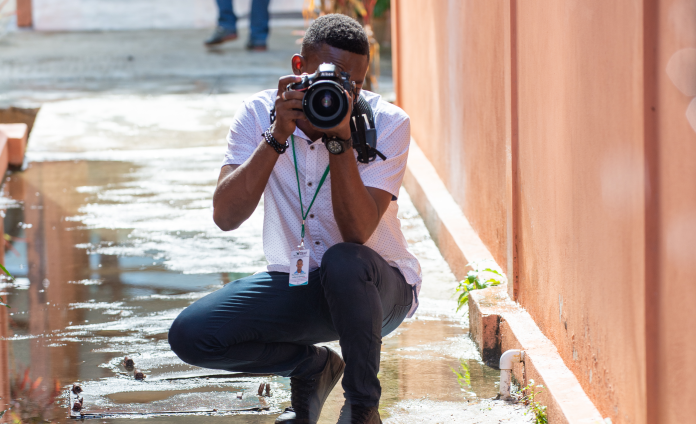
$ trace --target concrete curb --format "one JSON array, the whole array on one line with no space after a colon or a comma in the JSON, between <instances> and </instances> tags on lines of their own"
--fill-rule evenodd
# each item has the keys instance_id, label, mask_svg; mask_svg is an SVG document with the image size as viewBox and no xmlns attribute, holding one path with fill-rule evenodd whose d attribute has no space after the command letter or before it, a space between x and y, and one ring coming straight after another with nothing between
<instances>
[{"instance_id":1,"label":"concrete curb","mask_svg":"<svg viewBox=\"0 0 696 424\"><path fill-rule=\"evenodd\" d=\"M472 292L469 298L469 313L470 335L480 349L484 361L497 366L501 352L511 349L521 349L526 351L524 364L517 364L513 370L514 376L526 386L530 378L545 388L536 400L547 406L548 423L601 424L606 423L580 385L577 379L565 365L556 348L544 335L528 313L508 297L506 283L498 286ZM412 138L406 173L403 184L436 243L458 279L463 279L467 274L466 263L477 260L494 260L492 256L472 227L440 179L432 165Z\"/></svg>"},{"instance_id":2,"label":"concrete curb","mask_svg":"<svg viewBox=\"0 0 696 424\"><path fill-rule=\"evenodd\" d=\"M23 165L27 143L28 135L28 125L25 123L16 123L12 124L0 124L0 133L4 133L7 137L8 141L9 157L8 155L9 166L15 168L19 168Z\"/></svg>"},{"instance_id":3,"label":"concrete curb","mask_svg":"<svg viewBox=\"0 0 696 424\"><path fill-rule=\"evenodd\" d=\"M476 233L446 188L432 165L412 138L409 153L408 162L403 184L424 221L433 239L455 275L459 279L464 279L468 271L466 265L473 260L495 260Z\"/></svg>"},{"instance_id":4,"label":"concrete curb","mask_svg":"<svg viewBox=\"0 0 696 424\"><path fill-rule=\"evenodd\" d=\"M9 147L8 137L0 130L0 175L3 179L3 181L0 181L0 186L4 181L4 177L6 174L8 169Z\"/></svg>"}]
</instances>

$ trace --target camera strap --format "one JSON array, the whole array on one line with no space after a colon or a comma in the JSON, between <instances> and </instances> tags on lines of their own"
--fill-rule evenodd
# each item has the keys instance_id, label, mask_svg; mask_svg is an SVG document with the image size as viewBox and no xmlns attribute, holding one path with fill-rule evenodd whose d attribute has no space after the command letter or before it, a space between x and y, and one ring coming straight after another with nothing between
<instances>
[{"instance_id":1,"label":"camera strap","mask_svg":"<svg viewBox=\"0 0 696 424\"><path fill-rule=\"evenodd\" d=\"M358 153L358 161L365 164L375 160L378 155L383 160L387 160L386 156L376 149L377 139L377 134L374 119L374 114L371 107L364 97L360 95L357 102L354 104L350 124L352 136L353 146Z\"/></svg>"}]
</instances>

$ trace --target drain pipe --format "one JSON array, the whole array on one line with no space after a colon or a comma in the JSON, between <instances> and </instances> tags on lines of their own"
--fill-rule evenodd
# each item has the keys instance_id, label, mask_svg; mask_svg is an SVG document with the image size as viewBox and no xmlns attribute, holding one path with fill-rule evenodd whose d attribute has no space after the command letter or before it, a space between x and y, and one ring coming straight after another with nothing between
<instances>
[{"instance_id":1,"label":"drain pipe","mask_svg":"<svg viewBox=\"0 0 696 424\"><path fill-rule=\"evenodd\" d=\"M525 352L518 349L512 349L503 353L500 359L499 367L500 369L500 374L499 397L502 399L510 399L511 376L513 363L523 362L524 358Z\"/></svg>"}]
</instances>

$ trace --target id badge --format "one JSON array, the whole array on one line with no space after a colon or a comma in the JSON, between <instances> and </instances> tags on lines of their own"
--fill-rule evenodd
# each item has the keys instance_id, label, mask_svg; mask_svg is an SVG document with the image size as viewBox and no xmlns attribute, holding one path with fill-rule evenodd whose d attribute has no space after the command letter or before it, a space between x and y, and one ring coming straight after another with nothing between
<instances>
[{"instance_id":1,"label":"id badge","mask_svg":"<svg viewBox=\"0 0 696 424\"><path fill-rule=\"evenodd\" d=\"M309 249L299 249L291 252L290 257L289 284L291 286L300 286L308 284L309 270Z\"/></svg>"}]
</instances>

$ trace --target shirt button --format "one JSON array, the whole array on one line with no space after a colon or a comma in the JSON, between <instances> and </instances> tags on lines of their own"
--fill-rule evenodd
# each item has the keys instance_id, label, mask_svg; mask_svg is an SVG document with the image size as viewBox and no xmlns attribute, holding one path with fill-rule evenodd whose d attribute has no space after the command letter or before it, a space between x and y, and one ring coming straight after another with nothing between
<instances>
[{"instance_id":1,"label":"shirt button","mask_svg":"<svg viewBox=\"0 0 696 424\"><path fill-rule=\"evenodd\" d=\"M314 150L316 148L313 146L314 145L310 146L310 150Z\"/></svg>"},{"instance_id":2,"label":"shirt button","mask_svg":"<svg viewBox=\"0 0 696 424\"><path fill-rule=\"evenodd\" d=\"M307 185L311 187L312 186L312 182L308 182Z\"/></svg>"},{"instance_id":3,"label":"shirt button","mask_svg":"<svg viewBox=\"0 0 696 424\"><path fill-rule=\"evenodd\" d=\"M310 218L314 218L314 214L310 214L309 218L310 216Z\"/></svg>"},{"instance_id":4,"label":"shirt button","mask_svg":"<svg viewBox=\"0 0 696 424\"><path fill-rule=\"evenodd\" d=\"M316 246L317 245L320 245L320 242L319 241L315 241Z\"/></svg>"}]
</instances>

